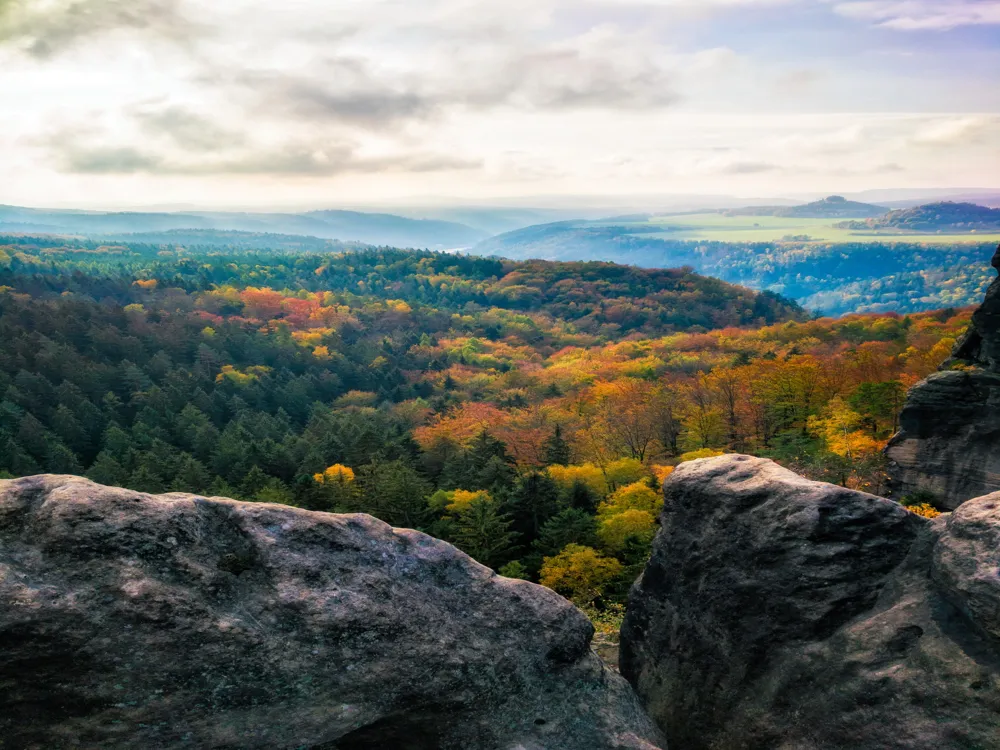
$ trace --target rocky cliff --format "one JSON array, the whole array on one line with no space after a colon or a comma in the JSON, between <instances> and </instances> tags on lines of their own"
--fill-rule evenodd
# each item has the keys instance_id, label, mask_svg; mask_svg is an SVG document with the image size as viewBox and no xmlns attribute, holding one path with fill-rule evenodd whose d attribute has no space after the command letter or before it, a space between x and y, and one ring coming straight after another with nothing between
<instances>
[{"instance_id":1,"label":"rocky cliff","mask_svg":"<svg viewBox=\"0 0 1000 750\"><path fill-rule=\"evenodd\" d=\"M625 681L605 668L589 647L593 629L585 617L561 597L537 585L498 577L449 545L416 532L396 529L367 516L321 514L284 507L182 495L153 496L100 486L75 477L43 476L0 482L0 748L150 748L476 749L662 748L662 739Z\"/></svg>"},{"instance_id":2,"label":"rocky cliff","mask_svg":"<svg viewBox=\"0 0 1000 750\"><path fill-rule=\"evenodd\" d=\"M900 499L920 494L944 509L953 509L969 499L1000 490L1000 334L1000 278L988 288L984 302L974 314L970 329L956 344L952 359L943 365L942 370L911 389L900 418L900 431L891 441L886 452L893 496ZM991 265L1000 270L1000 251L999 247Z\"/></svg>"},{"instance_id":3,"label":"rocky cliff","mask_svg":"<svg viewBox=\"0 0 1000 750\"><path fill-rule=\"evenodd\" d=\"M665 505L651 560L632 590L622 636L621 668L675 748L691 750L897 750L1000 747L1000 493L969 501L955 512L930 522L883 498L803 479L769 461L745 456L726 456L682 464L665 484Z\"/></svg>"}]
</instances>

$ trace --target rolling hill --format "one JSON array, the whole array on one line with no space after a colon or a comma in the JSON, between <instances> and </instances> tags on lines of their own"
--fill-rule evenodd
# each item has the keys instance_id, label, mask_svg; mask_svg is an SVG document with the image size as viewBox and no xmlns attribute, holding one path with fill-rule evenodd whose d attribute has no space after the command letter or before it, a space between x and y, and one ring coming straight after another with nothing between
<instances>
[{"instance_id":1,"label":"rolling hill","mask_svg":"<svg viewBox=\"0 0 1000 750\"><path fill-rule=\"evenodd\" d=\"M792 206L761 206L726 210L721 213L728 216L766 216L800 218L823 218L836 219L874 217L884 214L887 209L881 206L848 200L841 196L830 196L821 200L802 205Z\"/></svg>"},{"instance_id":2,"label":"rolling hill","mask_svg":"<svg viewBox=\"0 0 1000 750\"><path fill-rule=\"evenodd\" d=\"M445 249L467 247L487 237L488 233L457 222L408 218L391 214L331 210L293 213L184 212L180 213L134 212L103 213L99 212L37 209L3 206L0 210L0 232L37 234L42 233L65 234L116 239L135 234L153 234L178 230L210 230L295 235L387 246Z\"/></svg>"},{"instance_id":3,"label":"rolling hill","mask_svg":"<svg viewBox=\"0 0 1000 750\"><path fill-rule=\"evenodd\" d=\"M962 203L946 201L890 211L880 216L863 221L841 222L840 228L855 230L872 230L877 231L888 230L917 233L936 232L1000 232L1000 208L990 208L971 203Z\"/></svg>"}]
</instances>

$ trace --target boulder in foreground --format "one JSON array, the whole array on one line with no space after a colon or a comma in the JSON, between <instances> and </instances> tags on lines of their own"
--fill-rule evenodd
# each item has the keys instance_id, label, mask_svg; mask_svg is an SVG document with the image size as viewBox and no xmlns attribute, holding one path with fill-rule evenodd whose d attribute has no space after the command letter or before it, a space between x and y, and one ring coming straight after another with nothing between
<instances>
[{"instance_id":1,"label":"boulder in foreground","mask_svg":"<svg viewBox=\"0 0 1000 750\"><path fill-rule=\"evenodd\" d=\"M472 748L657 748L662 740L625 681L605 668L589 648L592 628L582 613L551 591L529 583L501 578L449 545L414 531L394 529L368 516L314 513L285 507L176 494L156 497L102 486L75 477L43 476L0 482L0 745L4 748L322 748L330 750Z\"/></svg>"},{"instance_id":2,"label":"boulder in foreground","mask_svg":"<svg viewBox=\"0 0 1000 750\"><path fill-rule=\"evenodd\" d=\"M928 521L887 500L835 486L809 481L767 460L742 456L726 456L682 464L665 483L665 508L650 562L632 591L622 635L621 667L673 747L694 750L884 750L1000 749L1000 493L969 501L952 514Z\"/></svg>"}]
</instances>

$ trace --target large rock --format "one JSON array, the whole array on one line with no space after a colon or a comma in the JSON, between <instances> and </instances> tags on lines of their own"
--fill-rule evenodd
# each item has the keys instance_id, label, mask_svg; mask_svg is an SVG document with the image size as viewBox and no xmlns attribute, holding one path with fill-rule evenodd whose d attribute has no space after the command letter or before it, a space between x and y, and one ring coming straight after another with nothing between
<instances>
[{"instance_id":1,"label":"large rock","mask_svg":"<svg viewBox=\"0 0 1000 750\"><path fill-rule=\"evenodd\" d=\"M911 389L900 418L900 431L890 442L886 452L889 462L890 487L894 498L913 497L932 501L943 509L954 509L967 500L1000 490L1000 281L999 277L989 288L983 303L975 312L969 329L956 344L952 358L942 366L942 370ZM1000 270L1000 251L999 247L991 263Z\"/></svg>"},{"instance_id":2,"label":"large rock","mask_svg":"<svg viewBox=\"0 0 1000 750\"><path fill-rule=\"evenodd\" d=\"M726 456L682 464L665 484L665 505L651 560L632 590L622 636L621 668L675 748L690 750L921 750L1000 749L1000 494L969 501L953 514L929 521L881 498L801 478L769 461L745 456Z\"/></svg>"},{"instance_id":3,"label":"large rock","mask_svg":"<svg viewBox=\"0 0 1000 750\"><path fill-rule=\"evenodd\" d=\"M955 359L978 365L995 372L1000 372L1000 277L988 288L984 301L975 312L969 329L956 344L953 355ZM1000 245L991 261L992 267L1000 271Z\"/></svg>"},{"instance_id":4,"label":"large rock","mask_svg":"<svg viewBox=\"0 0 1000 750\"><path fill-rule=\"evenodd\" d=\"M554 593L533 584L501 578L446 543L360 515L336 515L187 495L153 496L100 486L75 477L42 476L0 482L0 748L73 748L340 748L434 749L439 748L656 748L662 739L625 681L605 668L589 648L592 628L584 615Z\"/></svg>"},{"instance_id":5,"label":"large rock","mask_svg":"<svg viewBox=\"0 0 1000 750\"><path fill-rule=\"evenodd\" d=\"M892 496L898 499L910 498L928 500L943 509L952 510L967 500L1000 490L1000 373L978 369L965 371L952 370L936 373L910 390L900 417L900 430L887 447Z\"/></svg>"}]
</instances>

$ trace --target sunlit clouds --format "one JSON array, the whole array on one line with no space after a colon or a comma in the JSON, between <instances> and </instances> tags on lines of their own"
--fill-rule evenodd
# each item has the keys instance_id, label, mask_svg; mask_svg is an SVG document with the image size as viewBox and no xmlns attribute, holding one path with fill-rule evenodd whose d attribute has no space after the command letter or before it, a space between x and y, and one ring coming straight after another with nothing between
<instances>
[{"instance_id":1,"label":"sunlit clouds","mask_svg":"<svg viewBox=\"0 0 1000 750\"><path fill-rule=\"evenodd\" d=\"M742 0L544 0L489 3L482 0L350 0L273 3L221 0L208 6L184 0L0 0L0 94L7 105L0 135L0 169L19 178L4 182L0 201L19 204L105 206L179 202L221 205L314 205L444 197L489 199L507 196L724 193L756 196L900 186L990 186L1000 165L998 2Z\"/></svg>"}]
</instances>

